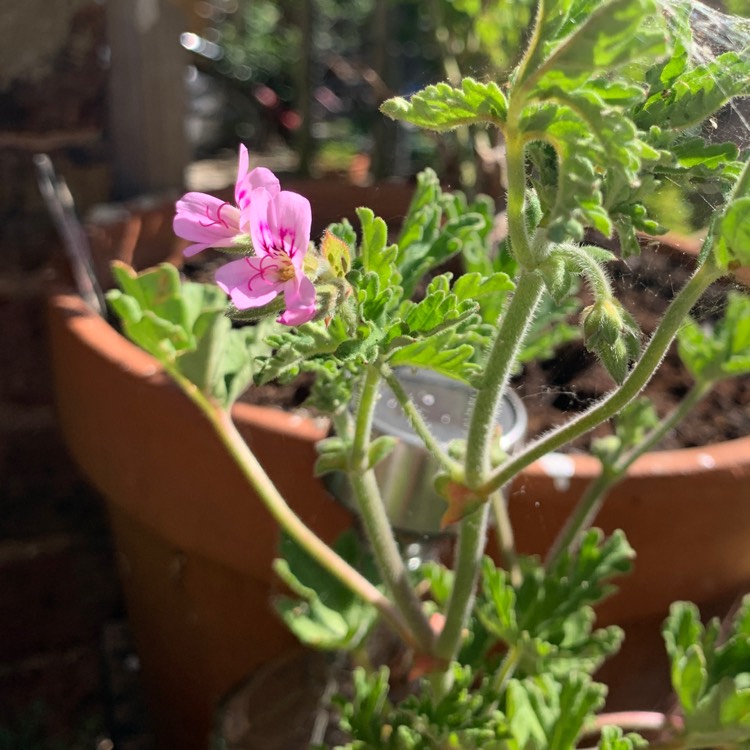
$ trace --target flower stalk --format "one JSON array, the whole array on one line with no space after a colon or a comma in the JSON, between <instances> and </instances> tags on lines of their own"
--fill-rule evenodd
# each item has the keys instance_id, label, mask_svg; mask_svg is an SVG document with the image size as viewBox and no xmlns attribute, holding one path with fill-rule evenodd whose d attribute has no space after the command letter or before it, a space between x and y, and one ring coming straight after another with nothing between
<instances>
[{"instance_id":1,"label":"flower stalk","mask_svg":"<svg viewBox=\"0 0 750 750\"><path fill-rule=\"evenodd\" d=\"M603 466L601 473L590 482L572 513L549 549L545 562L547 570L553 569L564 552L574 552L581 533L591 526L612 489L624 479L628 470L640 457L658 445L667 434L677 426L710 391L714 384L710 381L699 381L685 396L678 406L636 445L612 465Z\"/></svg>"},{"instance_id":2,"label":"flower stalk","mask_svg":"<svg viewBox=\"0 0 750 750\"><path fill-rule=\"evenodd\" d=\"M286 502L236 428L227 411L212 403L191 383L185 380L179 373L170 372L182 389L204 415L250 485L279 525L288 534L324 568L364 600L373 605L397 633L415 648L421 645L414 636L410 626L397 607L368 580L335 552L329 545L318 537L296 514Z\"/></svg>"},{"instance_id":3,"label":"flower stalk","mask_svg":"<svg viewBox=\"0 0 750 750\"><path fill-rule=\"evenodd\" d=\"M374 473L367 463L373 415L381 380L377 367L369 366L365 371L356 408L353 444L351 451L349 477L363 525L384 582L402 616L407 623L412 635L412 639L424 653L432 654L435 637L415 590L411 582L383 504Z\"/></svg>"}]
</instances>

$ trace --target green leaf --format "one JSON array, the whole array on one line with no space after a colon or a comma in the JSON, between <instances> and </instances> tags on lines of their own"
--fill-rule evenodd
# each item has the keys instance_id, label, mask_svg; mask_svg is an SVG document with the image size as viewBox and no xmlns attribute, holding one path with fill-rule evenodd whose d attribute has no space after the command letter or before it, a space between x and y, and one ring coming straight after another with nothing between
<instances>
[{"instance_id":1,"label":"green leaf","mask_svg":"<svg viewBox=\"0 0 750 750\"><path fill-rule=\"evenodd\" d=\"M510 747L522 750L569 750L574 747L586 723L603 704L606 688L602 685L592 682L588 675L573 672L557 680L550 675L510 681L506 698L508 718L513 738Z\"/></svg>"},{"instance_id":2,"label":"green leaf","mask_svg":"<svg viewBox=\"0 0 750 750\"><path fill-rule=\"evenodd\" d=\"M452 217L448 216L444 223L439 223L440 213L433 216L438 220L425 224L420 240L408 245L399 240L399 268L403 277L404 297L410 297L427 274L460 252L466 242L473 242L476 234L483 231L486 225L486 217L477 213L463 213Z\"/></svg>"},{"instance_id":3,"label":"green leaf","mask_svg":"<svg viewBox=\"0 0 750 750\"><path fill-rule=\"evenodd\" d=\"M729 292L724 317L711 328L703 328L689 318L678 333L678 352L684 364L695 378L705 382L750 373L750 297L738 292Z\"/></svg>"},{"instance_id":4,"label":"green leaf","mask_svg":"<svg viewBox=\"0 0 750 750\"><path fill-rule=\"evenodd\" d=\"M739 52L727 52L713 60L682 73L679 77L671 81L668 87L660 90L652 96L635 115L635 121L639 128L646 130L654 124L663 129L684 129L702 122L717 111L733 97L744 95L750 91L750 81L748 77L748 63Z\"/></svg>"},{"instance_id":5,"label":"green leaf","mask_svg":"<svg viewBox=\"0 0 750 750\"><path fill-rule=\"evenodd\" d=\"M473 377L481 372L481 368L473 362L475 355L475 348L467 343L461 343L461 339L453 330L447 330L416 341L396 350L389 358L389 363L392 367L403 366L425 368L470 384Z\"/></svg>"},{"instance_id":6,"label":"green leaf","mask_svg":"<svg viewBox=\"0 0 750 750\"><path fill-rule=\"evenodd\" d=\"M548 103L525 111L520 123L520 128L530 138L541 140L553 145L560 163L553 168L556 175L557 188L553 204L545 208L545 218L547 235L552 242L561 243L570 239L581 241L586 226L592 226L606 236L610 235L612 227L610 219L603 205L602 178L596 166L606 161L600 146L592 136L590 126L569 107L552 103ZM550 168L537 160L537 168L541 170L539 179L535 184L540 197L546 195L542 186L545 182L548 189L553 177L544 174L544 170ZM545 152L532 152L532 156L546 158Z\"/></svg>"},{"instance_id":7,"label":"green leaf","mask_svg":"<svg viewBox=\"0 0 750 750\"><path fill-rule=\"evenodd\" d=\"M377 610L371 605L362 601L347 587L325 569L289 536L283 534L280 545L280 557L274 561L274 569L284 582L299 598L280 596L274 600L274 606L287 625L305 645L325 650L349 650L359 647L377 619ZM374 562L365 553L363 547L353 531L344 533L334 545L334 549L341 557L360 571L371 581L378 582Z\"/></svg>"},{"instance_id":8,"label":"green leaf","mask_svg":"<svg viewBox=\"0 0 750 750\"><path fill-rule=\"evenodd\" d=\"M409 98L397 97L388 100L381 105L381 111L392 119L401 120L429 130L442 131L452 130L463 125L490 123L502 128L507 112L507 101L502 91L494 82L482 83L470 78L463 78L460 89L444 83L429 86Z\"/></svg>"},{"instance_id":9,"label":"green leaf","mask_svg":"<svg viewBox=\"0 0 750 750\"><path fill-rule=\"evenodd\" d=\"M620 727L612 726L604 726L601 731L601 736L596 750L637 750L648 746L648 742L638 734L634 733L627 733L626 735Z\"/></svg>"},{"instance_id":10,"label":"green leaf","mask_svg":"<svg viewBox=\"0 0 750 750\"><path fill-rule=\"evenodd\" d=\"M723 254L727 260L726 265L750 266L750 196L736 198L726 210L720 224L718 241L723 247Z\"/></svg>"},{"instance_id":11,"label":"green leaf","mask_svg":"<svg viewBox=\"0 0 750 750\"><path fill-rule=\"evenodd\" d=\"M687 747L743 746L750 742L750 598L746 597L730 622L720 629L718 620L713 619L704 628L697 609L692 603L678 602L672 605L663 632L670 660L673 685L685 716L685 743ZM723 643L719 639L720 631L726 629Z\"/></svg>"},{"instance_id":12,"label":"green leaf","mask_svg":"<svg viewBox=\"0 0 750 750\"><path fill-rule=\"evenodd\" d=\"M123 291L113 290L108 293L108 299L114 310L122 319L125 332L133 341L153 355L172 373L178 373L197 386L202 393L227 407L246 389L256 368L255 359L271 353L264 337L279 326L271 320L241 329L233 329L229 320L225 317L226 297L219 287L180 281L178 270L168 263L138 274L123 264L117 264L112 270Z\"/></svg>"},{"instance_id":13,"label":"green leaf","mask_svg":"<svg viewBox=\"0 0 750 750\"><path fill-rule=\"evenodd\" d=\"M362 229L362 238L358 249L358 253L363 269L377 275L381 289L398 286L401 280L400 275L395 265L398 249L396 245L388 243L388 231L385 223L380 217L376 218L371 210L367 208L358 208L357 213Z\"/></svg>"},{"instance_id":14,"label":"green leaf","mask_svg":"<svg viewBox=\"0 0 750 750\"><path fill-rule=\"evenodd\" d=\"M378 463L386 458L393 450L399 442L398 438L392 436L384 435L373 440L370 444L368 451L368 468L374 468Z\"/></svg>"},{"instance_id":15,"label":"green leaf","mask_svg":"<svg viewBox=\"0 0 750 750\"><path fill-rule=\"evenodd\" d=\"M666 30L655 0L614 0L602 3L584 2L573 3L569 0L555 0L545 12L542 27L542 44L537 44L520 83L529 78L534 78L536 85L544 87L546 75L562 72L575 80L585 80L598 71L610 71L638 60L655 60L666 53ZM550 54L548 37L559 38L561 33L571 32ZM561 15L557 21L553 17L555 13ZM632 42L637 38L638 44Z\"/></svg>"},{"instance_id":16,"label":"green leaf","mask_svg":"<svg viewBox=\"0 0 750 750\"><path fill-rule=\"evenodd\" d=\"M452 292L460 302L476 302L479 306L479 310L482 321L491 325L496 325L507 299L508 293L514 290L515 285L506 273L500 272L484 276L478 273L465 273L457 279L452 288Z\"/></svg>"},{"instance_id":17,"label":"green leaf","mask_svg":"<svg viewBox=\"0 0 750 750\"><path fill-rule=\"evenodd\" d=\"M480 594L476 607L476 613L483 626L508 648L516 648L520 656L518 672L522 674L549 674L562 675L573 670L594 671L608 655L616 652L622 640L622 631L615 627L593 631L594 615L591 607L612 592L610 578L628 571L633 553L620 531L605 541L598 530L592 530L586 534L576 555L567 554L552 571L547 572L536 559L521 558L523 578L520 585L512 587L506 573L487 560L483 562Z\"/></svg>"},{"instance_id":18,"label":"green leaf","mask_svg":"<svg viewBox=\"0 0 750 750\"><path fill-rule=\"evenodd\" d=\"M421 333L427 334L448 327L454 326L475 312L479 304L469 299L459 300L458 296L452 293L449 286L451 274L444 274L431 280L423 299L416 303L409 301L404 302L399 310L400 329L405 335Z\"/></svg>"}]
</instances>

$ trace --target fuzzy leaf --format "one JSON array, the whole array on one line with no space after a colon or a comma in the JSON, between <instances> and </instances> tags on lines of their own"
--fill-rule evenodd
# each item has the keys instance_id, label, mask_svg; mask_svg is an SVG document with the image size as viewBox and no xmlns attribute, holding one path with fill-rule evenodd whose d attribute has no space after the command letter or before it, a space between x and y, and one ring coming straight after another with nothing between
<instances>
[{"instance_id":1,"label":"fuzzy leaf","mask_svg":"<svg viewBox=\"0 0 750 750\"><path fill-rule=\"evenodd\" d=\"M515 285L506 273L499 272L484 276L478 273L466 273L457 279L452 288L452 292L460 302L472 301L478 303L482 321L491 325L496 325L506 301L508 293L514 290Z\"/></svg>"},{"instance_id":2,"label":"fuzzy leaf","mask_svg":"<svg viewBox=\"0 0 750 750\"><path fill-rule=\"evenodd\" d=\"M490 123L500 127L504 123L507 112L507 101L502 91L494 82L482 83L470 78L464 78L460 89L444 83L428 86L408 99L397 97L388 100L381 105L381 111L393 119L405 121L422 128L438 131L452 130L463 125Z\"/></svg>"},{"instance_id":3,"label":"fuzzy leaf","mask_svg":"<svg viewBox=\"0 0 750 750\"><path fill-rule=\"evenodd\" d=\"M637 750L648 746L648 742L638 734L634 733L629 733L625 734L620 727L612 726L604 726L602 730L597 750Z\"/></svg>"},{"instance_id":4,"label":"fuzzy leaf","mask_svg":"<svg viewBox=\"0 0 750 750\"><path fill-rule=\"evenodd\" d=\"M691 747L711 747L729 745L745 746L750 740L750 599L746 598L729 625L725 639L719 643L719 620L713 619L704 628L695 605L684 602L673 603L663 632L671 665L672 683L685 716L685 745Z\"/></svg>"},{"instance_id":5,"label":"fuzzy leaf","mask_svg":"<svg viewBox=\"0 0 750 750\"><path fill-rule=\"evenodd\" d=\"M284 596L276 597L274 606L287 625L305 645L326 650L352 649L359 646L377 619L377 612L373 606L362 601L347 587L325 569L287 535L283 535L280 544L281 557L274 560L274 570L299 598L295 599ZM363 546L357 540L354 531L342 535L334 546L335 551L372 581L378 581L373 561L365 555Z\"/></svg>"},{"instance_id":6,"label":"fuzzy leaf","mask_svg":"<svg viewBox=\"0 0 750 750\"><path fill-rule=\"evenodd\" d=\"M684 72L676 79L670 82L669 86L650 97L635 117L636 124L642 129L646 130L654 124L664 129L683 129L702 122L732 98L746 94L750 89L747 60L739 53L728 52L707 63L697 66L692 70Z\"/></svg>"},{"instance_id":7,"label":"fuzzy leaf","mask_svg":"<svg viewBox=\"0 0 750 750\"><path fill-rule=\"evenodd\" d=\"M588 675L572 672L558 680L549 675L510 681L506 697L508 718L513 738L508 747L514 750L568 750L576 746L578 738L588 720L603 705L606 688L602 685L592 682Z\"/></svg>"},{"instance_id":8,"label":"fuzzy leaf","mask_svg":"<svg viewBox=\"0 0 750 750\"><path fill-rule=\"evenodd\" d=\"M730 292L723 318L710 330L703 328L691 320L687 321L678 333L678 351L683 362L697 380L710 381L750 373L750 297L738 292Z\"/></svg>"},{"instance_id":9,"label":"fuzzy leaf","mask_svg":"<svg viewBox=\"0 0 750 750\"><path fill-rule=\"evenodd\" d=\"M471 344L461 342L461 338L456 336L455 331L447 330L416 341L396 350L389 358L389 363L392 367L405 366L429 369L434 371L470 384L472 378L482 370L474 361L475 349Z\"/></svg>"},{"instance_id":10,"label":"fuzzy leaf","mask_svg":"<svg viewBox=\"0 0 750 750\"><path fill-rule=\"evenodd\" d=\"M562 72L569 77L572 85L592 77L596 71L611 71L636 60L657 59L666 52L666 32L657 4L652 0L614 0L610 2L596 3L589 1L556 0L544 5L541 41L532 51L532 56L525 70L526 76L535 75L537 87L544 88L546 75ZM555 47L554 42L567 32L567 36ZM639 44L632 43L636 37Z\"/></svg>"},{"instance_id":11,"label":"fuzzy leaf","mask_svg":"<svg viewBox=\"0 0 750 750\"><path fill-rule=\"evenodd\" d=\"M362 230L362 238L358 249L358 253L363 269L377 275L381 289L387 290L388 288L397 286L400 282L400 275L395 265L398 249L396 245L388 243L387 225L368 208L357 208L357 215L360 221Z\"/></svg>"},{"instance_id":12,"label":"fuzzy leaf","mask_svg":"<svg viewBox=\"0 0 750 750\"><path fill-rule=\"evenodd\" d=\"M519 127L531 137L542 140L553 145L559 157L558 184L553 206L548 207L547 236L554 242L563 242L570 239L581 240L586 226L591 226L609 237L613 226L603 205L602 180L596 166L604 161L601 148L594 138L587 123L567 106L548 103L526 111Z\"/></svg>"},{"instance_id":13,"label":"fuzzy leaf","mask_svg":"<svg viewBox=\"0 0 750 750\"><path fill-rule=\"evenodd\" d=\"M750 266L750 196L738 197L730 204L721 220L718 242L717 258L725 267Z\"/></svg>"},{"instance_id":14,"label":"fuzzy leaf","mask_svg":"<svg viewBox=\"0 0 750 750\"><path fill-rule=\"evenodd\" d=\"M622 633L619 627L593 631L594 614L590 607L612 593L611 578L628 571L633 552L621 533L616 533L604 541L599 530L591 530L585 536L577 553L564 555L553 571L546 572L541 564L533 558L523 558L521 562L523 577L520 587L512 587L506 573L487 560L483 564L481 593L476 609L483 626L506 646L519 648L521 656L520 669L527 674L540 674L546 671L561 675L572 669L595 670L609 654L616 652L622 639Z\"/></svg>"},{"instance_id":15,"label":"fuzzy leaf","mask_svg":"<svg viewBox=\"0 0 750 750\"><path fill-rule=\"evenodd\" d=\"M113 270L124 291L112 290L108 295L108 300L117 314L122 318L125 331L133 341L148 351L169 369L179 372L205 394L225 406L229 406L246 388L252 377L257 357L268 355L270 348L265 341L266 335L278 325L271 321L240 329L233 329L229 320L225 317L226 297L216 286L181 282L177 269L167 263L139 274L119 263Z\"/></svg>"}]
</instances>

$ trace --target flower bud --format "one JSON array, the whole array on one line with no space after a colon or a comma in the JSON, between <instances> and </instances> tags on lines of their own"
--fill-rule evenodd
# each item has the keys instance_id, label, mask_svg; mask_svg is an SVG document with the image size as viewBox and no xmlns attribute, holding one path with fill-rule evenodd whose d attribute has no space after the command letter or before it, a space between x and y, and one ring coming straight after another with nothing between
<instances>
[{"instance_id":1,"label":"flower bud","mask_svg":"<svg viewBox=\"0 0 750 750\"><path fill-rule=\"evenodd\" d=\"M592 305L583 310L582 318L584 341L587 346L591 351L603 343L613 345L620 336L624 326L624 322L619 304L613 299L600 298Z\"/></svg>"},{"instance_id":2,"label":"flower bud","mask_svg":"<svg viewBox=\"0 0 750 750\"><path fill-rule=\"evenodd\" d=\"M640 329L630 314L622 308L618 302L611 298L601 298L584 310L582 318L584 337L584 342L588 350L595 353L613 379L619 384L625 379L630 362L638 358L640 351Z\"/></svg>"}]
</instances>

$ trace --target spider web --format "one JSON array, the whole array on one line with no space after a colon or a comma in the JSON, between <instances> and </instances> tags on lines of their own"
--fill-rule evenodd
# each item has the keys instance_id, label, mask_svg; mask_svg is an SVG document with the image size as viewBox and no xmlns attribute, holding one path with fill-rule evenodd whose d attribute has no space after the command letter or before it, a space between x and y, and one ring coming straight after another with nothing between
<instances>
[{"instance_id":1,"label":"spider web","mask_svg":"<svg viewBox=\"0 0 750 750\"><path fill-rule=\"evenodd\" d=\"M723 53L733 51L750 57L750 20L721 12L698 0L661 0L667 20L679 25L687 10L692 32L692 42L687 52L695 66L710 63ZM657 307L664 300L673 297L686 280L687 272L681 268L669 269L650 245L660 245L660 238L654 238L653 243L645 240L642 255L613 264L612 273L617 277L620 291L625 303L640 323L653 317L652 313L632 308L628 303L629 292L639 287L644 308ZM567 421L570 412L585 408L593 395L586 384L587 376L573 381L575 386L553 385L563 369L572 365L565 361L566 353L564 349L556 359L544 365L552 385L536 383L536 387L525 388L522 397L531 413L540 401L553 402L560 411L560 423ZM701 135L712 143L732 142L741 150L743 160L748 158L750 147L750 98L735 99L725 106L704 125ZM691 247L694 254L701 245L710 216L721 202L716 195L707 195L697 192L689 197L693 210L684 220L692 227L681 236L672 234L665 239L677 247ZM707 325L723 316L727 293L734 288L747 294L749 289L730 277L717 284L706 293L693 314ZM672 409L675 403L658 409L662 415ZM599 434L610 430L608 426L601 426ZM693 261L687 255L684 259L686 266ZM750 411L750 405L745 404L744 412Z\"/></svg>"}]
</instances>

